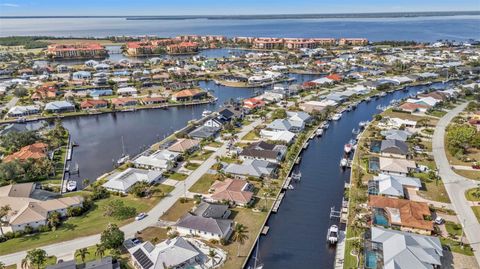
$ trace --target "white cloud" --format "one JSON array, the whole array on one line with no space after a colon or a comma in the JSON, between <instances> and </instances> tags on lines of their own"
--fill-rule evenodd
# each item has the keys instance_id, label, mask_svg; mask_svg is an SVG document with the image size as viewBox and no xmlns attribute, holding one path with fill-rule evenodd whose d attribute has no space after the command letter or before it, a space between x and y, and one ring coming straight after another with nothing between
<instances>
[{"instance_id":1,"label":"white cloud","mask_svg":"<svg viewBox=\"0 0 480 269\"><path fill-rule=\"evenodd\" d=\"M11 3L3 3L1 4L0 5L0 6L7 7L12 7L16 8L21 6L20 5Z\"/></svg>"}]
</instances>

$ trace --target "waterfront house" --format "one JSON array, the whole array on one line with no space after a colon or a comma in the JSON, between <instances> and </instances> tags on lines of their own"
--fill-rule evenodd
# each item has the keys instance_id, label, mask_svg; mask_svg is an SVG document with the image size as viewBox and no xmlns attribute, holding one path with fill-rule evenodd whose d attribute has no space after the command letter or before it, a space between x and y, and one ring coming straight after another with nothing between
<instances>
[{"instance_id":1,"label":"waterfront house","mask_svg":"<svg viewBox=\"0 0 480 269\"><path fill-rule=\"evenodd\" d=\"M46 55L53 58L74 59L97 58L101 58L107 56L107 51L104 46L98 43L88 42L90 43L65 44L49 44L46 51Z\"/></svg>"},{"instance_id":2,"label":"waterfront house","mask_svg":"<svg viewBox=\"0 0 480 269\"><path fill-rule=\"evenodd\" d=\"M212 118L206 121L205 120L204 126L210 127L221 128L226 121L218 117L214 118Z\"/></svg>"},{"instance_id":3,"label":"waterfront house","mask_svg":"<svg viewBox=\"0 0 480 269\"><path fill-rule=\"evenodd\" d=\"M258 98L248 98L243 101L243 107L247 109L252 110L262 108L265 106L265 102L262 100Z\"/></svg>"},{"instance_id":4,"label":"waterfront house","mask_svg":"<svg viewBox=\"0 0 480 269\"><path fill-rule=\"evenodd\" d=\"M181 219L176 222L175 227L177 232L182 236L197 236L202 238L206 240L210 240L212 239L217 240L228 239L231 235L233 231L232 227L233 225L233 221L228 219L218 219L205 217L201 216L197 216L190 213L186 213Z\"/></svg>"},{"instance_id":5,"label":"waterfront house","mask_svg":"<svg viewBox=\"0 0 480 269\"><path fill-rule=\"evenodd\" d=\"M109 96L113 94L113 93L112 89L92 89L94 90L89 90L88 95L93 98L98 98L102 96Z\"/></svg>"},{"instance_id":6,"label":"waterfront house","mask_svg":"<svg viewBox=\"0 0 480 269\"><path fill-rule=\"evenodd\" d=\"M187 89L174 93L172 96L172 100L178 102L183 102L190 101L199 100L203 99L207 97L207 93L206 92L199 89Z\"/></svg>"},{"instance_id":7,"label":"waterfront house","mask_svg":"<svg viewBox=\"0 0 480 269\"><path fill-rule=\"evenodd\" d=\"M246 206L252 201L254 193L253 192L254 186L245 180L239 179L226 179L223 181L215 181L210 188L210 191L213 193L206 199L217 202L227 201L230 203L242 206Z\"/></svg>"},{"instance_id":8,"label":"waterfront house","mask_svg":"<svg viewBox=\"0 0 480 269\"><path fill-rule=\"evenodd\" d=\"M408 154L408 145L404 142L399 140L387 139L381 141L380 154L385 157L403 158L407 158Z\"/></svg>"},{"instance_id":9,"label":"waterfront house","mask_svg":"<svg viewBox=\"0 0 480 269\"><path fill-rule=\"evenodd\" d=\"M162 104L167 102L167 99L163 97L145 97L141 99L141 103L144 105L151 105Z\"/></svg>"},{"instance_id":10,"label":"waterfront house","mask_svg":"<svg viewBox=\"0 0 480 269\"><path fill-rule=\"evenodd\" d=\"M35 183L23 183L19 184L13 184L0 187L0 206L9 205L12 209L7 216L4 217L4 221L1 228L3 232L17 232L22 231L27 227L37 229L42 226L47 225L47 220L50 214L54 212L59 213L61 217L67 217L68 208L73 207L81 207L83 204L83 198L80 196L64 197L55 199L56 194L37 189Z\"/></svg>"},{"instance_id":11,"label":"waterfront house","mask_svg":"<svg viewBox=\"0 0 480 269\"><path fill-rule=\"evenodd\" d=\"M174 168L177 161L180 156L180 153L167 150L166 149L157 151L150 155L143 155L134 160L133 161L134 166L138 168L142 168L151 170L164 171L169 171Z\"/></svg>"},{"instance_id":12,"label":"waterfront house","mask_svg":"<svg viewBox=\"0 0 480 269\"><path fill-rule=\"evenodd\" d=\"M88 99L86 100L81 102L80 106L82 110L97 109L106 108L108 105L108 101L104 100L96 100Z\"/></svg>"},{"instance_id":13,"label":"waterfront house","mask_svg":"<svg viewBox=\"0 0 480 269\"><path fill-rule=\"evenodd\" d=\"M40 109L38 105L28 105L26 106L15 106L11 107L7 113L8 116L11 117L19 117L37 114L40 113Z\"/></svg>"},{"instance_id":14,"label":"waterfront house","mask_svg":"<svg viewBox=\"0 0 480 269\"><path fill-rule=\"evenodd\" d=\"M227 165L223 169L226 174L230 174L241 178L250 177L248 176L257 177L274 177L277 170L278 166L277 164L262 160L248 159L241 164L231 163Z\"/></svg>"},{"instance_id":15,"label":"waterfront house","mask_svg":"<svg viewBox=\"0 0 480 269\"><path fill-rule=\"evenodd\" d=\"M168 239L154 246L150 241L143 242L128 249L131 256L132 265L137 269L147 269L186 268L193 268L206 256L183 237L179 236L172 239Z\"/></svg>"},{"instance_id":16,"label":"waterfront house","mask_svg":"<svg viewBox=\"0 0 480 269\"><path fill-rule=\"evenodd\" d=\"M443 248L439 238L437 237L415 234L407 232L398 231L377 227L372 227L365 235L366 242L364 247L365 263L365 268L379 269L384 268L409 269L413 268L424 269L437 269L442 266Z\"/></svg>"},{"instance_id":17,"label":"waterfront house","mask_svg":"<svg viewBox=\"0 0 480 269\"><path fill-rule=\"evenodd\" d=\"M320 112L324 110L326 107L324 103L319 101L306 101L308 102L301 103L299 106L302 110L308 113L316 112Z\"/></svg>"},{"instance_id":18,"label":"waterfront house","mask_svg":"<svg viewBox=\"0 0 480 269\"><path fill-rule=\"evenodd\" d=\"M134 87L124 87L117 89L117 94L123 96L132 96L137 94L137 89Z\"/></svg>"},{"instance_id":19,"label":"waterfront house","mask_svg":"<svg viewBox=\"0 0 480 269\"><path fill-rule=\"evenodd\" d=\"M409 132L404 130L390 129L388 130L381 131L381 135L385 136L385 139L397 140L405 142L405 141L413 134Z\"/></svg>"},{"instance_id":20,"label":"waterfront house","mask_svg":"<svg viewBox=\"0 0 480 269\"><path fill-rule=\"evenodd\" d=\"M42 142L36 142L36 143L22 147L19 151L13 153L3 158L2 162L7 163L16 160L21 161L25 161L29 159L42 159L47 157L48 149L48 145Z\"/></svg>"},{"instance_id":21,"label":"waterfront house","mask_svg":"<svg viewBox=\"0 0 480 269\"><path fill-rule=\"evenodd\" d=\"M368 186L368 190L369 194L374 195L381 195L389 197L396 197L403 198L407 196L408 191L407 193L406 189L419 190L422 186L420 179L413 177L401 176L397 175L379 174L378 176L374 176L372 180L369 181Z\"/></svg>"},{"instance_id":22,"label":"waterfront house","mask_svg":"<svg viewBox=\"0 0 480 269\"><path fill-rule=\"evenodd\" d=\"M380 157L379 160L379 171L386 174L398 175L402 175L405 176L410 172L414 171L417 167L414 161L405 159L401 159L391 158Z\"/></svg>"},{"instance_id":23,"label":"waterfront house","mask_svg":"<svg viewBox=\"0 0 480 269\"><path fill-rule=\"evenodd\" d=\"M288 131L273 131L262 129L260 132L260 137L267 140L272 141L280 141L284 142L288 145L292 143L296 135L292 132Z\"/></svg>"},{"instance_id":24,"label":"waterfront house","mask_svg":"<svg viewBox=\"0 0 480 269\"><path fill-rule=\"evenodd\" d=\"M111 101L112 105L114 105L118 107L124 107L135 106L138 104L138 100L134 98L128 97L124 97L120 98L112 98Z\"/></svg>"},{"instance_id":25,"label":"waterfront house","mask_svg":"<svg viewBox=\"0 0 480 269\"><path fill-rule=\"evenodd\" d=\"M48 112L55 113L71 112L75 111L75 106L69 102L67 101L54 101L46 104L44 110Z\"/></svg>"},{"instance_id":26,"label":"waterfront house","mask_svg":"<svg viewBox=\"0 0 480 269\"><path fill-rule=\"evenodd\" d=\"M149 184L152 184L160 180L162 176L162 172L158 171L147 170L134 168L128 168L122 172L111 175L107 179L108 181L101 186L105 187L107 190L111 191L123 193L128 193L128 192L132 186L139 182L145 182Z\"/></svg>"},{"instance_id":27,"label":"waterfront house","mask_svg":"<svg viewBox=\"0 0 480 269\"><path fill-rule=\"evenodd\" d=\"M220 131L220 128L218 127L210 127L203 125L198 127L189 133L188 136L195 139L206 139L213 138L217 137Z\"/></svg>"},{"instance_id":28,"label":"waterfront house","mask_svg":"<svg viewBox=\"0 0 480 269\"><path fill-rule=\"evenodd\" d=\"M432 221L427 219L431 219L431 213L428 204L423 202L417 202L404 199L391 198L382 196L370 195L368 205L372 210L372 220L374 225L398 228L403 231L430 235L434 229Z\"/></svg>"},{"instance_id":29,"label":"waterfront house","mask_svg":"<svg viewBox=\"0 0 480 269\"><path fill-rule=\"evenodd\" d=\"M425 113L430 107L430 106L418 103L405 102L398 106L398 110L399 109L405 112L414 113Z\"/></svg>"},{"instance_id":30,"label":"waterfront house","mask_svg":"<svg viewBox=\"0 0 480 269\"><path fill-rule=\"evenodd\" d=\"M183 138L179 139L168 148L169 151L183 153L191 153L199 149L200 145L200 141L199 140L191 139L186 139Z\"/></svg>"},{"instance_id":31,"label":"waterfront house","mask_svg":"<svg viewBox=\"0 0 480 269\"><path fill-rule=\"evenodd\" d=\"M313 119L308 113L301 111L288 111L286 112L289 122L294 126L296 126L302 128L306 125L310 124L311 123Z\"/></svg>"},{"instance_id":32,"label":"waterfront house","mask_svg":"<svg viewBox=\"0 0 480 269\"><path fill-rule=\"evenodd\" d=\"M192 214L206 218L224 219L228 219L229 215L230 217L231 212L228 205L224 204L218 204L205 202L201 202L200 204L196 206L192 212Z\"/></svg>"},{"instance_id":33,"label":"waterfront house","mask_svg":"<svg viewBox=\"0 0 480 269\"><path fill-rule=\"evenodd\" d=\"M398 129L402 127L410 128L414 128L415 127L417 122L413 120L404 119L396 118L392 118L390 117L385 119L385 122L383 122L380 124L378 125L382 125L384 126L393 128Z\"/></svg>"},{"instance_id":34,"label":"waterfront house","mask_svg":"<svg viewBox=\"0 0 480 269\"><path fill-rule=\"evenodd\" d=\"M262 160L274 163L280 163L284 158L288 148L284 145L271 144L263 141L253 143L242 150L238 157L242 160L247 160L251 159L258 160Z\"/></svg>"}]
</instances>

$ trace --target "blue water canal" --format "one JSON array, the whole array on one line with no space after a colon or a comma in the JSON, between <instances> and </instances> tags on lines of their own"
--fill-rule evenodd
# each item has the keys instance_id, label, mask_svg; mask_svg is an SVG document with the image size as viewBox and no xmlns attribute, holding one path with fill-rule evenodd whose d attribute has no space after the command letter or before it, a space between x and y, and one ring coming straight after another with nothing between
<instances>
[{"instance_id":1,"label":"blue water canal","mask_svg":"<svg viewBox=\"0 0 480 269\"><path fill-rule=\"evenodd\" d=\"M353 111L344 113L340 120L331 123L329 128L322 137L313 139L302 155L302 160L296 169L302 173L302 180L294 185L295 189L288 191L277 214L272 214L267 224L270 228L267 236L261 236L258 256L259 262L263 263L265 268L333 268L335 249L328 246L326 242L326 233L332 223L329 218L330 209L333 205L338 210L341 206L345 182L349 182L350 170L340 170L339 163L343 155L343 145L353 138L352 129L357 128L360 121L370 120L374 115L380 112L375 108L379 105L388 105L391 100L404 98L415 92L433 87L442 88L446 86L440 83L429 86L422 86L408 87L406 91L397 91L386 96L369 102L363 102ZM252 256L248 264L253 265Z\"/></svg>"}]
</instances>

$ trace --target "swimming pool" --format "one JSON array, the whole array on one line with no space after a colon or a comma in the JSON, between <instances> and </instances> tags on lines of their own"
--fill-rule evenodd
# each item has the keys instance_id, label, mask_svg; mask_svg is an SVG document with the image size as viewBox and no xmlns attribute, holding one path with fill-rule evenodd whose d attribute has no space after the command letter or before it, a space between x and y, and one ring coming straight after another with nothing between
<instances>
[{"instance_id":1,"label":"swimming pool","mask_svg":"<svg viewBox=\"0 0 480 269\"><path fill-rule=\"evenodd\" d=\"M371 269L376 269L377 267L377 256L375 252L371 251L367 251L365 254L365 267Z\"/></svg>"},{"instance_id":2,"label":"swimming pool","mask_svg":"<svg viewBox=\"0 0 480 269\"><path fill-rule=\"evenodd\" d=\"M373 220L374 224L380 225L383 226L389 226L389 224L388 220L384 214L381 211L377 210L376 210L373 215Z\"/></svg>"}]
</instances>

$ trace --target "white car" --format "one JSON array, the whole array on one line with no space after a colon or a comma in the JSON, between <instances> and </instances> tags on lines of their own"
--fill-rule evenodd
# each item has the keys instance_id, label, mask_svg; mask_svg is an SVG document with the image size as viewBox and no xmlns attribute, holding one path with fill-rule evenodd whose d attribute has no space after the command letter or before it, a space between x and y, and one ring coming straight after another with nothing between
<instances>
[{"instance_id":1,"label":"white car","mask_svg":"<svg viewBox=\"0 0 480 269\"><path fill-rule=\"evenodd\" d=\"M440 225L444 223L446 221L441 217L436 217L435 222L434 220L435 224Z\"/></svg>"},{"instance_id":2,"label":"white car","mask_svg":"<svg viewBox=\"0 0 480 269\"><path fill-rule=\"evenodd\" d=\"M135 220L138 221L144 219L147 215L148 214L141 212L143 213L141 213L135 217Z\"/></svg>"}]
</instances>

